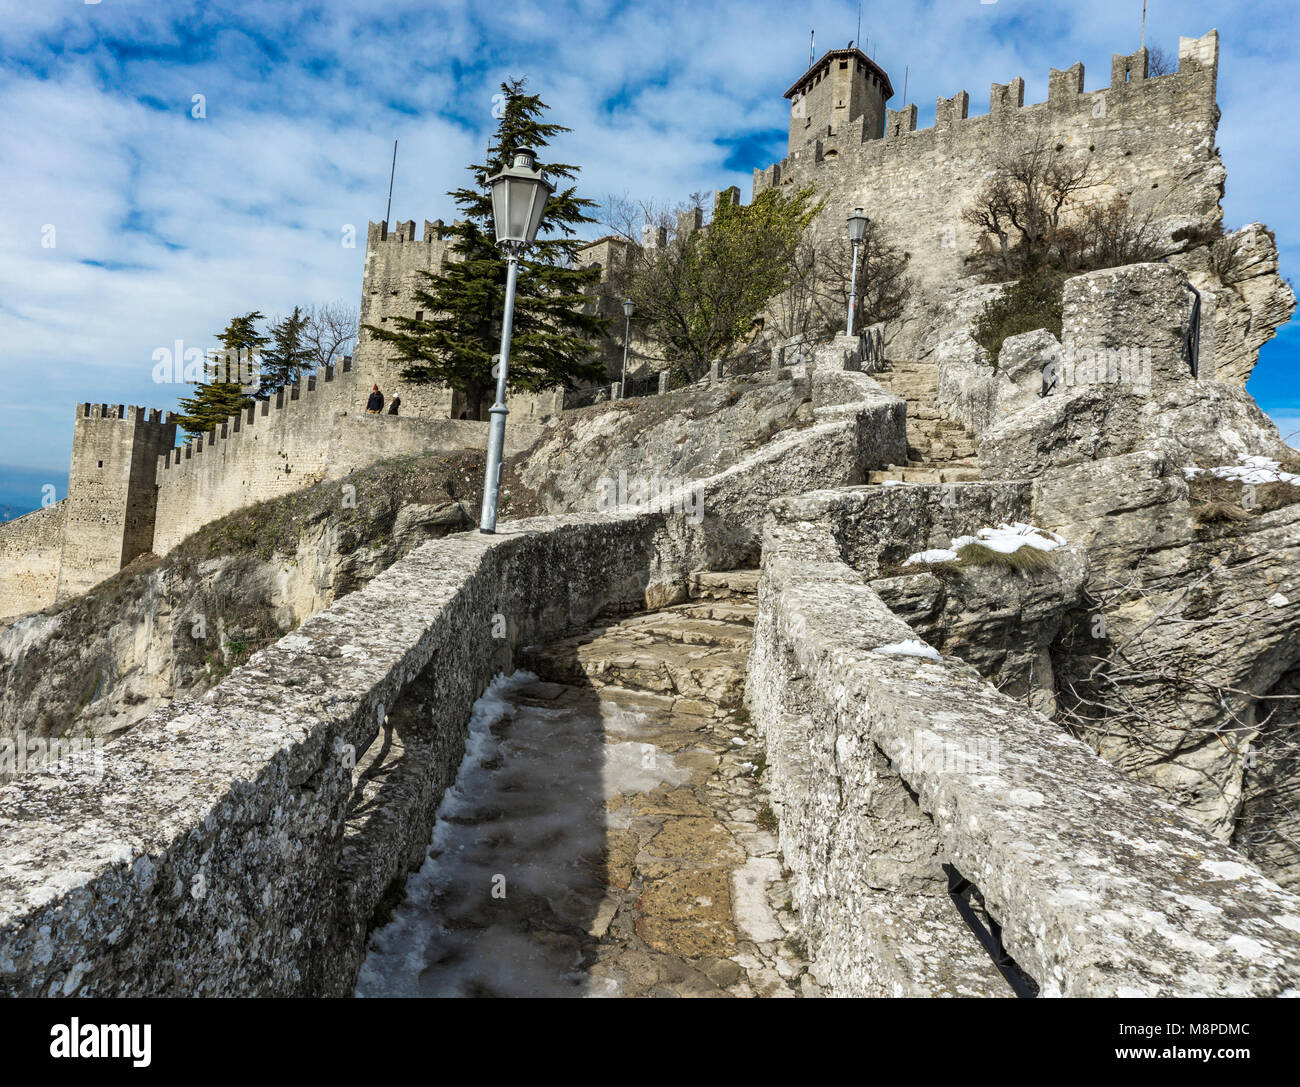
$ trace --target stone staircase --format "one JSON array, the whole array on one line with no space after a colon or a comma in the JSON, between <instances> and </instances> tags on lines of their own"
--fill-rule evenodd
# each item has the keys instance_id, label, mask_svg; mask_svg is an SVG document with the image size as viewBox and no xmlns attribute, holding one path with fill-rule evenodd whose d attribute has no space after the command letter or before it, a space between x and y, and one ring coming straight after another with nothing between
<instances>
[{"instance_id":1,"label":"stone staircase","mask_svg":"<svg viewBox=\"0 0 1300 1087\"><path fill-rule=\"evenodd\" d=\"M962 424L942 418L937 409L937 375L933 364L916 362L892 362L886 369L870 375L884 387L907 402L908 461L906 465L890 465L887 469L869 473L868 483L883 483L887 481L918 483L939 483L972 481L980 479L975 439Z\"/></svg>"},{"instance_id":2,"label":"stone staircase","mask_svg":"<svg viewBox=\"0 0 1300 1087\"><path fill-rule=\"evenodd\" d=\"M519 672L496 685L496 720L473 738L425 865L393 930L378 932L358 988L363 995L622 996L817 996L778 851L775 820L765 789L763 747L740 704L756 607L757 571L694 574L687 602L657 612L610 619L574 637L525 650ZM504 890L489 894L494 879Z\"/></svg>"}]
</instances>

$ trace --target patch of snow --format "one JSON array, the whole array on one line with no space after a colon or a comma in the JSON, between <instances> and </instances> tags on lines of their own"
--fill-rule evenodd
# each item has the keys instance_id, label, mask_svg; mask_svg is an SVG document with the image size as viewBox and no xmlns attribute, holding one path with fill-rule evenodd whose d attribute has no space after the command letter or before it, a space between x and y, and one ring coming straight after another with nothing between
<instances>
[{"instance_id":1,"label":"patch of snow","mask_svg":"<svg viewBox=\"0 0 1300 1087\"><path fill-rule=\"evenodd\" d=\"M903 562L903 566L922 564L929 564L956 561L958 557L954 550L940 548L927 550L911 555Z\"/></svg>"},{"instance_id":2,"label":"patch of snow","mask_svg":"<svg viewBox=\"0 0 1300 1087\"><path fill-rule=\"evenodd\" d=\"M1221 479L1232 480L1249 485L1255 485L1273 482L1286 482L1300 487L1300 475L1282 471L1279 461L1260 456L1243 456L1238 465L1227 465L1203 469L1192 466L1183 469L1186 478L1190 480L1199 475L1207 473Z\"/></svg>"},{"instance_id":3,"label":"patch of snow","mask_svg":"<svg viewBox=\"0 0 1300 1087\"><path fill-rule=\"evenodd\" d=\"M904 566L955 561L961 548L973 543L1004 554L1012 553L1026 546L1043 551L1050 551L1066 545L1067 541L1057 533L1020 522L980 528L974 535L961 536L953 539L949 548L931 549L910 555L902 564Z\"/></svg>"},{"instance_id":4,"label":"patch of snow","mask_svg":"<svg viewBox=\"0 0 1300 1087\"><path fill-rule=\"evenodd\" d=\"M935 660L942 660L941 655L934 649L928 645L918 640L910 639L874 648L872 652L883 655L902 656L912 656Z\"/></svg>"}]
</instances>

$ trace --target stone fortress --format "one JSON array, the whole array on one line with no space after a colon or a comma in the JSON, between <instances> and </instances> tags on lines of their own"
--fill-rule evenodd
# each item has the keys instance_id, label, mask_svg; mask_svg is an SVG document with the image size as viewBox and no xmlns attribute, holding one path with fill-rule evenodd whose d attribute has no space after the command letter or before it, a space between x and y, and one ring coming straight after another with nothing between
<instances>
[{"instance_id":1,"label":"stone fortress","mask_svg":"<svg viewBox=\"0 0 1300 1087\"><path fill-rule=\"evenodd\" d=\"M836 233L854 206L866 207L910 255L908 271L918 283L909 314L882 333L894 356L924 359L952 318L953 298L975 240L960 214L1001 154L1025 140L1040 139L1089 150L1107 181L1102 196L1115 192L1153 203L1168 234L1218 224L1225 173L1215 148L1218 35L1213 30L1201 38L1180 40L1178 72L1148 80L1146 51L1113 58L1110 87L1085 94L1083 65L1051 73L1048 102L1025 107L1023 78L991 86L989 114L970 118L967 91L938 101L935 127L917 131L915 105L887 109L893 90L888 75L858 49L831 50L785 93L791 104L789 155L779 163L754 172L754 190L812 183L828 201L813 231ZM138 407L78 404L67 499L0 527L0 620L29 612L87 590L144 553L163 554L205 523L254 502L273 498L396 454L480 447L482 424L463 420L464 398L446 387L407 384L391 348L362 330L352 359L254 406L208 434L175 447L176 424L162 413ZM360 314L361 326L421 315L414 297L423 272L437 272L451 256L437 234L441 221L425 222L419 239L414 221L368 225ZM1217 359L1219 379L1245 384L1258 349L1276 325L1278 287L1274 278L1219 310L1211 292L1203 316L1204 359ZM564 407L562 390L511 397L512 449L527 446ZM627 243L603 237L579 252L579 262L610 269L627 260ZM403 401L400 418L366 419L361 408L371 383ZM683 216L679 230L699 229L703 215L698 209ZM603 295L593 303L611 314L619 307ZM735 188L718 193L717 200L738 201Z\"/></svg>"},{"instance_id":2,"label":"stone fortress","mask_svg":"<svg viewBox=\"0 0 1300 1087\"><path fill-rule=\"evenodd\" d=\"M113 734L100 776L26 774L0 787L0 992L13 994L336 995L355 992L377 910L421 863L483 694L499 673L535 669L542 681L515 709L599 687L618 713L592 730L598 758L558 750L568 784L634 734L672 772L610 819L588 812L595 850L565 870L605 870L610 885L545 888L510 899L576 903L576 914L522 937L599 964L616 993L687 991L631 973L663 954L707 992L849 995L1291 995L1300 989L1300 851L1295 850L1293 703L1271 704L1300 689L1300 509L1289 482L1259 466L1290 454L1243 388L1260 346L1295 309L1265 227L1240 230L1248 260L1230 284L1205 259L1205 238L1220 221L1224 172L1215 149L1217 33L1180 41L1178 72L1148 79L1146 52L1114 58L1110 88L1084 93L1082 65L1053 73L1048 103L1024 106L1022 80L993 87L990 114L970 118L966 92L940 102L935 128L917 131L915 106L889 110L890 80L858 50L832 50L791 87L790 155L755 176L755 187L814 183L829 201L814 229L832 234L860 204L910 252L919 290L878 356L844 336L808 349L774 342L770 372L715 377L656 402L565 413L557 397L511 418L523 489L545 494L541 515L426 542L255 651L205 693L162 698ZM0 529L0 588L68 596L147 549L160 553L220 514L395 454L473 447L484 435L448 394L402 390L391 360L363 337L354 364L319 376L178 450L170 420L82 405L69 499ZM1097 156L1104 190L1149 202L1174 249L1167 264L1129 264L1067 279L1060 339L1043 329L1007 339L995 370L969 335L972 315L1001 288L968 277L964 260L976 244L959 214L1005 150L1036 139ZM136 619L117 661L87 660L55 610L0 628L0 694L17 673L91 672L76 710L131 694ZM412 313L416 272L446 260L431 224L371 225L361 319ZM1057 538L1047 569L1032 577L977 562L944 569L927 557L1007 523ZM590 511L598 477L651 473L685 483L702 518L682 517L683 502ZM1132 711L1095 736L1061 711L1134 646L1138 680L1116 685ZM1043 377L1052 360L1134 346L1150 360L1141 383L1094 375L1048 394ZM186 586L161 608L136 600L164 651L204 603ZM416 413L377 421L356 414L372 381ZM1213 488L1246 488L1252 472L1267 480L1249 509ZM610 267L627 249L602 238L581 259ZM398 943L395 958L440 965L423 947ZM912 466L921 445L963 466ZM1200 312L1200 368L1188 368L1188 342ZM745 774L746 800L709 805ZM483 823L478 847L511 838Z\"/></svg>"}]
</instances>

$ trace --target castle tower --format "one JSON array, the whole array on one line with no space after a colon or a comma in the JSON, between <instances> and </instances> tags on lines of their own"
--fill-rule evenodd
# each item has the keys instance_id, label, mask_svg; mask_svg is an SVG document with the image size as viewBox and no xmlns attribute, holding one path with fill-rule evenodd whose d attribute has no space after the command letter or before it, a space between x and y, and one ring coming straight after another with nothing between
<instances>
[{"instance_id":1,"label":"castle tower","mask_svg":"<svg viewBox=\"0 0 1300 1087\"><path fill-rule=\"evenodd\" d=\"M440 273L448 257L448 244L436 237L443 221L424 222L423 240L417 240L414 221L396 222L390 231L387 223L369 222L360 311L360 331L353 364L366 393L371 384L378 384L388 405L394 396L401 397L401 414L445 419L451 415L452 391L439 386L409 384L400 377L405 364L397 360L394 349L365 330L367 324L383 327L399 316L419 319L423 315L414 294L426 284L422 272Z\"/></svg>"},{"instance_id":2,"label":"castle tower","mask_svg":"<svg viewBox=\"0 0 1300 1087\"><path fill-rule=\"evenodd\" d=\"M159 456L174 446L177 426L172 414L136 407L84 404L77 405L57 600L82 593L112 575L137 556L152 550L157 499L156 472Z\"/></svg>"},{"instance_id":3,"label":"castle tower","mask_svg":"<svg viewBox=\"0 0 1300 1087\"><path fill-rule=\"evenodd\" d=\"M444 224L442 220L424 221L423 240L417 240L414 221L396 222L390 229L387 223L369 222L360 311L360 329L354 362L363 399L373 383L378 385L388 405L396 395L401 399L400 415L442 419L458 418L468 407L462 394L442 385L408 383L401 376L407 364L399 359L393 347L364 330L367 324L383 327L399 316L420 319L425 315L414 294L427 285L423 272L440 273L455 256L453 244L437 237ZM512 394L511 421L540 421L558 412L564 402L562 389Z\"/></svg>"},{"instance_id":4,"label":"castle tower","mask_svg":"<svg viewBox=\"0 0 1300 1087\"><path fill-rule=\"evenodd\" d=\"M885 104L894 94L888 75L858 48L847 48L827 52L801 76L784 95L791 103L788 151L792 153L811 143L845 136L850 128L860 125L861 139L880 139L884 136Z\"/></svg>"}]
</instances>

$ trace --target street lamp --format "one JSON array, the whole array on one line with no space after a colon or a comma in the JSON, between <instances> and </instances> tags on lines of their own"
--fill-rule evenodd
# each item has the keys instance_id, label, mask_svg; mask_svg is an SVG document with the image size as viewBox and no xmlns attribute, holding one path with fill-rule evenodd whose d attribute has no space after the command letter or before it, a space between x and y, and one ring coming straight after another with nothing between
<instances>
[{"instance_id":1,"label":"street lamp","mask_svg":"<svg viewBox=\"0 0 1300 1087\"><path fill-rule=\"evenodd\" d=\"M635 308L632 300L628 299L623 302L623 309L625 316L625 333L623 359L622 374L620 385L620 398L626 398L626 372L628 353L628 345L630 330L630 320L634 313Z\"/></svg>"},{"instance_id":2,"label":"street lamp","mask_svg":"<svg viewBox=\"0 0 1300 1087\"><path fill-rule=\"evenodd\" d=\"M549 198L555 190L535 167L536 153L528 148L513 151L513 164L488 180L492 198L494 226L497 243L505 252L508 266L495 402L491 408L487 462L480 527L480 533L491 534L495 532L507 410L505 402L514 308L518 262L525 249L534 242Z\"/></svg>"},{"instance_id":3,"label":"street lamp","mask_svg":"<svg viewBox=\"0 0 1300 1087\"><path fill-rule=\"evenodd\" d=\"M851 277L851 288L848 312L846 334L852 337L856 304L856 280L858 261L858 249L865 237L867 227L870 221L868 217L864 215L862 207L856 207L853 215L847 218L849 234L853 249L853 263Z\"/></svg>"}]
</instances>

